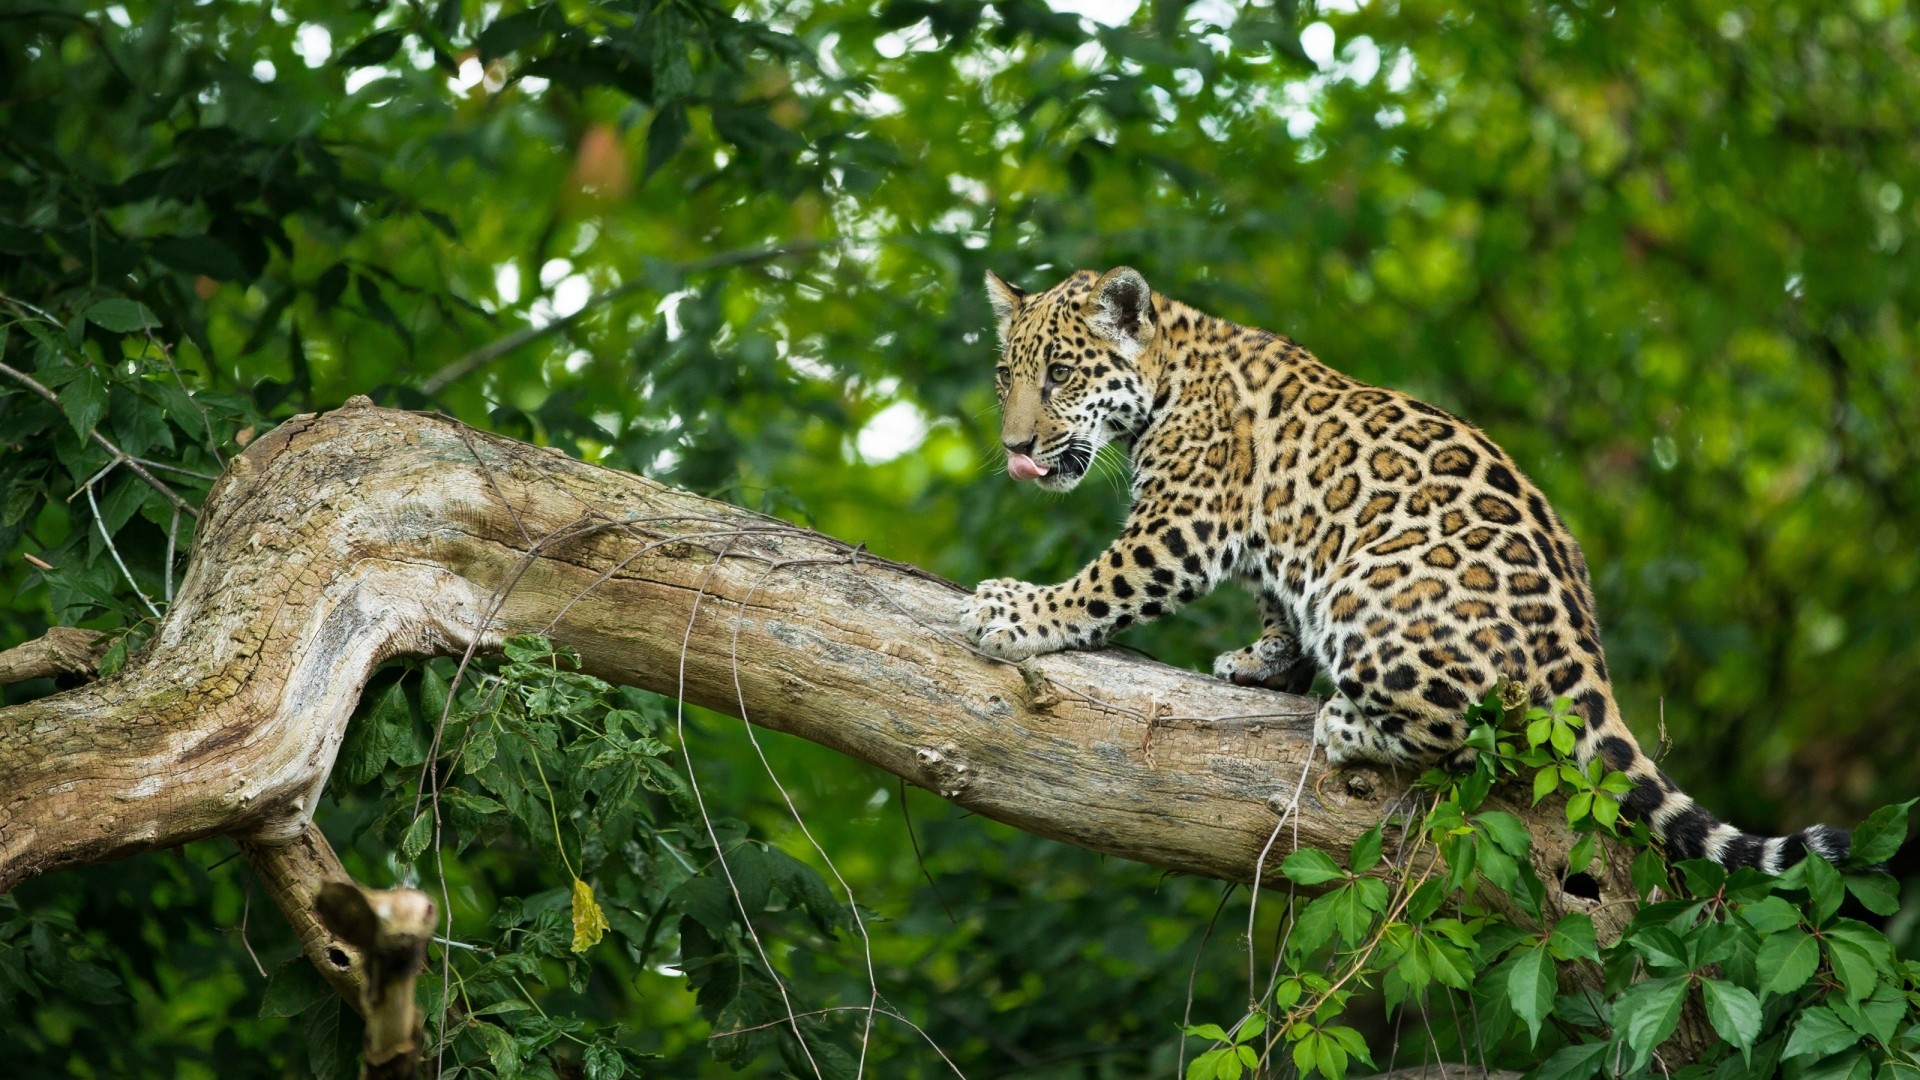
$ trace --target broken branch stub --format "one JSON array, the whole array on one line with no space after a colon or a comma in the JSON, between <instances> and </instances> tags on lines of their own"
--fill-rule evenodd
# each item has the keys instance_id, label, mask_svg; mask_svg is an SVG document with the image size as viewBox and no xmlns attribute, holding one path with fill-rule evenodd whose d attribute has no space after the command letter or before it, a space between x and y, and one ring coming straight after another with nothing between
<instances>
[{"instance_id":1,"label":"broken branch stub","mask_svg":"<svg viewBox=\"0 0 1920 1080\"><path fill-rule=\"evenodd\" d=\"M148 649L110 680L0 711L0 892L36 874L226 833L266 847L299 839L368 675L385 659L494 649L508 635L536 631L578 651L591 674L675 696L816 742L899 775L980 814L1065 842L1183 872L1249 883L1263 848L1270 852L1262 881L1276 881L1275 863L1299 842L1341 854L1405 792L1393 778L1365 771L1329 775L1310 763L1313 701L1235 685L1117 651L1058 654L1015 667L974 653L957 628L966 593L950 583L815 532L434 417L374 408L360 399L335 413L295 418L251 445L210 492L182 589ZM1506 806L1533 823L1541 874L1550 881L1570 839L1551 813ZM1603 899L1627 896L1622 882L1602 881ZM1600 908L1627 918L1631 903Z\"/></svg>"}]
</instances>

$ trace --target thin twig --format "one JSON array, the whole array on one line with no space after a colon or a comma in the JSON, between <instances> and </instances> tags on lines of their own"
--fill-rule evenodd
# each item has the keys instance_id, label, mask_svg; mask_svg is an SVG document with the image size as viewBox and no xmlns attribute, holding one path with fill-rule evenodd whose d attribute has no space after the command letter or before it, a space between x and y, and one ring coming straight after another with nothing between
<instances>
[{"instance_id":1,"label":"thin twig","mask_svg":"<svg viewBox=\"0 0 1920 1080\"><path fill-rule=\"evenodd\" d=\"M137 459L123 451L97 429L90 433L92 440L119 460L125 462L129 468L162 495L177 509L197 519L200 512L175 492L172 488L156 477ZM30 376L4 363L0 363L0 373L13 379L55 405L59 406L59 398L54 392Z\"/></svg>"},{"instance_id":2,"label":"thin twig","mask_svg":"<svg viewBox=\"0 0 1920 1080\"><path fill-rule=\"evenodd\" d=\"M781 998L786 1011L787 1022L817 1080L823 1080L823 1074L806 1041L784 981L772 963L723 854L723 848L710 816L698 781L685 731L686 660L701 604L712 578L725 556L724 552L707 569L693 599L680 650L676 689L675 732L687 764L687 775L696 805L716 854L716 859L733 897L747 935Z\"/></svg>"},{"instance_id":3,"label":"thin twig","mask_svg":"<svg viewBox=\"0 0 1920 1080\"><path fill-rule=\"evenodd\" d=\"M120 554L102 519L93 487L89 484L85 490L94 521L109 551L122 573L128 584L157 621L162 620L162 614L137 583Z\"/></svg>"}]
</instances>

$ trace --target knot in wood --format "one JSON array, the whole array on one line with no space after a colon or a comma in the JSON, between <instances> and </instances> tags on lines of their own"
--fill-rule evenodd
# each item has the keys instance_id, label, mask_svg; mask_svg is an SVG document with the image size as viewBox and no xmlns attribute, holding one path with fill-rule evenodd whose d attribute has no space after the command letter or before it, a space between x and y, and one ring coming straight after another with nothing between
<instances>
[{"instance_id":1,"label":"knot in wood","mask_svg":"<svg viewBox=\"0 0 1920 1080\"><path fill-rule=\"evenodd\" d=\"M955 798L968 788L973 781L973 770L959 759L958 747L949 745L939 749L924 747L917 750L915 756L925 781L943 798Z\"/></svg>"},{"instance_id":2,"label":"knot in wood","mask_svg":"<svg viewBox=\"0 0 1920 1080\"><path fill-rule=\"evenodd\" d=\"M1034 711L1047 712L1060 701L1059 695L1055 693L1049 681L1032 659L1019 661L1017 667L1022 677L1027 694L1027 703Z\"/></svg>"}]
</instances>

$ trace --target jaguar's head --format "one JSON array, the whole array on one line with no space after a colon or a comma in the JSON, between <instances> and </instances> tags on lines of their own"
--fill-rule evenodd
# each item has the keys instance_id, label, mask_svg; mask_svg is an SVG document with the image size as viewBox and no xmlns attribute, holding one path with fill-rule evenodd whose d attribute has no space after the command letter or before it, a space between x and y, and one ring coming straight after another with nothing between
<instances>
[{"instance_id":1,"label":"jaguar's head","mask_svg":"<svg viewBox=\"0 0 1920 1080\"><path fill-rule=\"evenodd\" d=\"M1082 270L1045 292L1027 293L989 271L985 279L1003 350L996 368L996 386L1002 410L1002 441L1008 455L1008 473L1016 480L1033 480L1049 490L1070 491L1086 474L1098 450L1112 440L1135 436L1148 419L1151 397L1141 362L1159 334L1154 296L1143 277L1131 268L1118 267L1102 275Z\"/></svg>"}]
</instances>

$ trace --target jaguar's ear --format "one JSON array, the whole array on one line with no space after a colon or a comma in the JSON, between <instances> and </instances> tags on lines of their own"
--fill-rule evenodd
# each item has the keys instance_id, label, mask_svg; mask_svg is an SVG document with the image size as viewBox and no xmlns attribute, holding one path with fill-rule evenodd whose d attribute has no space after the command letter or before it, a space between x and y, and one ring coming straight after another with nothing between
<instances>
[{"instance_id":1,"label":"jaguar's ear","mask_svg":"<svg viewBox=\"0 0 1920 1080\"><path fill-rule=\"evenodd\" d=\"M1150 341L1155 331L1152 293L1143 276L1132 268L1123 266L1108 270L1093 286L1091 303L1093 310L1090 323L1096 331L1131 352L1136 352Z\"/></svg>"},{"instance_id":2,"label":"jaguar's ear","mask_svg":"<svg viewBox=\"0 0 1920 1080\"><path fill-rule=\"evenodd\" d=\"M985 277L988 299L996 320L998 333L1003 340L1014 315L1028 295L1026 291L1005 281L991 270L987 270Z\"/></svg>"}]
</instances>

